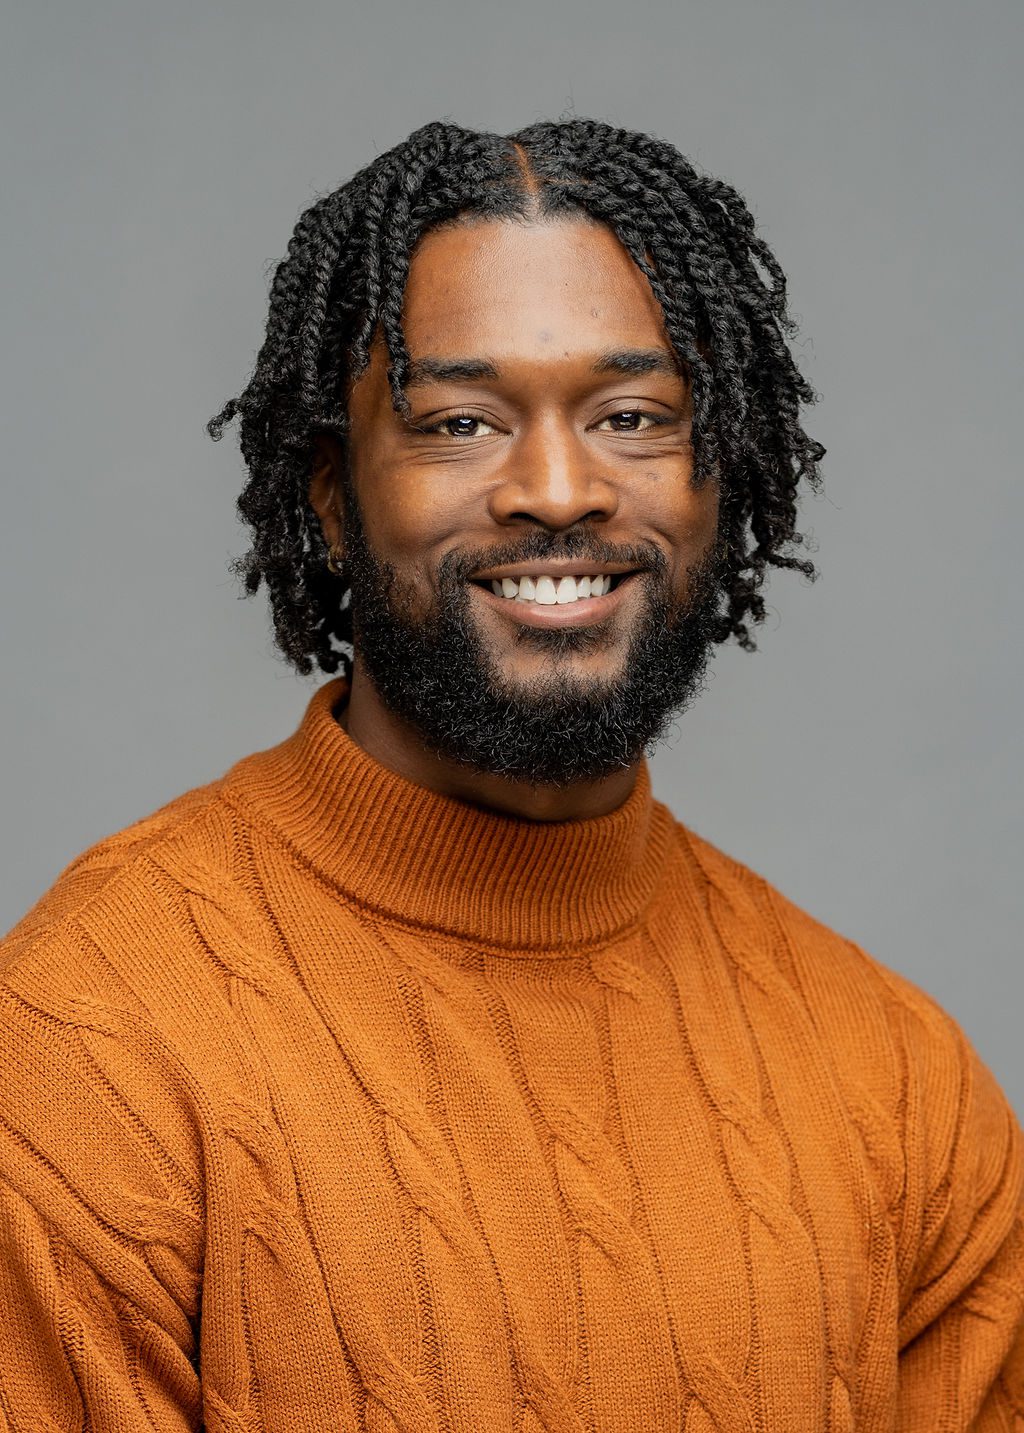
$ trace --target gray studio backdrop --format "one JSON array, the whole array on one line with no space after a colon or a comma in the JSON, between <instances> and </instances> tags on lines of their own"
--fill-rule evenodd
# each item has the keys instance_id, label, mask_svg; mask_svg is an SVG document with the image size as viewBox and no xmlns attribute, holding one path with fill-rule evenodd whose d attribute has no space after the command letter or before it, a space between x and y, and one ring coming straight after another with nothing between
<instances>
[{"instance_id":1,"label":"gray studio backdrop","mask_svg":"<svg viewBox=\"0 0 1024 1433\"><path fill-rule=\"evenodd\" d=\"M656 132L741 189L788 273L803 368L822 397L808 426L828 447L825 494L803 505L821 581L776 575L756 655L721 649L708 689L654 761L655 787L680 818L936 997L962 1024L1019 1110L1024 1110L1019 599L1014 578L1024 525L1019 449L1023 207L1015 147L1022 130L1022 12L1017 0L817 0L614 3L610 0L436 0L430 4L185 0L21 3L8 8L2 42L3 364L3 777L0 926L7 930L80 849L293 730L312 688L274 656L264 594L244 602L226 564L247 545L233 508L242 472L233 437L213 446L203 422L244 381L261 338L267 283L301 208L431 117L500 130L573 112Z\"/></svg>"}]
</instances>

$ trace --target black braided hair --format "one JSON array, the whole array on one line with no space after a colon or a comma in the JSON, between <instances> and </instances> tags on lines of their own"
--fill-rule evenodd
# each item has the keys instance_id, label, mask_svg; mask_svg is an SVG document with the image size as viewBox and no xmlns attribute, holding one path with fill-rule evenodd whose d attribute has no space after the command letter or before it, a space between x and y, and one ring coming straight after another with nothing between
<instances>
[{"instance_id":1,"label":"black braided hair","mask_svg":"<svg viewBox=\"0 0 1024 1433\"><path fill-rule=\"evenodd\" d=\"M207 424L215 440L234 417L240 416L240 447L250 475L236 506L253 533L251 550L232 564L250 596L267 582L277 645L299 672L335 672L350 661L352 630L345 581L328 571L326 542L308 496L315 433L322 430L346 438L346 384L365 370L378 328L389 355L388 377L396 411L409 413L403 389L409 362L400 320L411 252L422 233L459 217L518 218L587 215L611 228L648 280L663 310L667 334L692 379L694 484L716 474L720 483L719 530L726 557L716 643L734 636L744 650L757 650L747 623L764 621L762 586L767 566L795 569L814 581L814 565L785 551L805 540L795 527L797 488L802 478L817 490L824 448L802 430L799 409L816 398L786 346L796 326L786 312L786 279L740 195L724 182L701 174L667 141L588 119L536 123L506 137L439 122L423 126L302 213L272 283L265 338L248 385Z\"/></svg>"}]
</instances>

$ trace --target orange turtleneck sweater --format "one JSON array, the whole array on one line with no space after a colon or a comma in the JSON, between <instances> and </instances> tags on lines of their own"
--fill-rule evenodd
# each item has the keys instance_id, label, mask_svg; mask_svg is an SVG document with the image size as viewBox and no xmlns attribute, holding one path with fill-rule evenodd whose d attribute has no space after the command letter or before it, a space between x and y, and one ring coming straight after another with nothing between
<instances>
[{"instance_id":1,"label":"orange turtleneck sweater","mask_svg":"<svg viewBox=\"0 0 1024 1433\"><path fill-rule=\"evenodd\" d=\"M346 691L338 679L314 693L297 733L82 854L0 946L0 1430L108 1433L675 1433L878 1433L1024 1429L1024 1143L1004 1096L955 1023L929 997L678 822L652 798L646 767L625 805L604 818L548 825L515 820L430 793L382 768L347 737L331 711Z\"/></svg>"}]
</instances>

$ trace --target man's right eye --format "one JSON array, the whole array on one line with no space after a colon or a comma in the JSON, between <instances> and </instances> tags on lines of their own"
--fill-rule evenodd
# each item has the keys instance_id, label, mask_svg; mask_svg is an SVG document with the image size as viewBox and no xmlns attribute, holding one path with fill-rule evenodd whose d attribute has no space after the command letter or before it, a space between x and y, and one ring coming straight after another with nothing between
<instances>
[{"instance_id":1,"label":"man's right eye","mask_svg":"<svg viewBox=\"0 0 1024 1433\"><path fill-rule=\"evenodd\" d=\"M450 415L434 424L421 427L420 431L426 433L441 433L454 438L473 438L484 435L481 431L496 432L492 426L477 416L468 414Z\"/></svg>"}]
</instances>

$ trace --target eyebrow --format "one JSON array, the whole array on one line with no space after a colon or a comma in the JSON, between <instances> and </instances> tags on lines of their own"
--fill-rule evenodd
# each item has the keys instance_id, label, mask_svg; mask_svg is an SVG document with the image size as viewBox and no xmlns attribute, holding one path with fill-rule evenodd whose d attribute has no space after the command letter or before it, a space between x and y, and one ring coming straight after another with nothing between
<instances>
[{"instance_id":1,"label":"eyebrow","mask_svg":"<svg viewBox=\"0 0 1024 1433\"><path fill-rule=\"evenodd\" d=\"M681 367L671 351L660 348L613 350L601 356L593 366L594 373L619 373L640 376L651 373L660 373L679 377Z\"/></svg>"},{"instance_id":2,"label":"eyebrow","mask_svg":"<svg viewBox=\"0 0 1024 1433\"><path fill-rule=\"evenodd\" d=\"M407 388L432 382L469 381L484 379L497 379L501 376L495 365L486 360L466 358L443 359L427 356L410 362L405 387Z\"/></svg>"},{"instance_id":3,"label":"eyebrow","mask_svg":"<svg viewBox=\"0 0 1024 1433\"><path fill-rule=\"evenodd\" d=\"M489 360L472 358L445 358L426 356L410 362L405 388L437 382L500 380L501 374L496 365ZM680 365L670 350L661 348L611 350L601 355L591 367L594 374L615 373L636 376L657 373L680 376Z\"/></svg>"}]
</instances>

